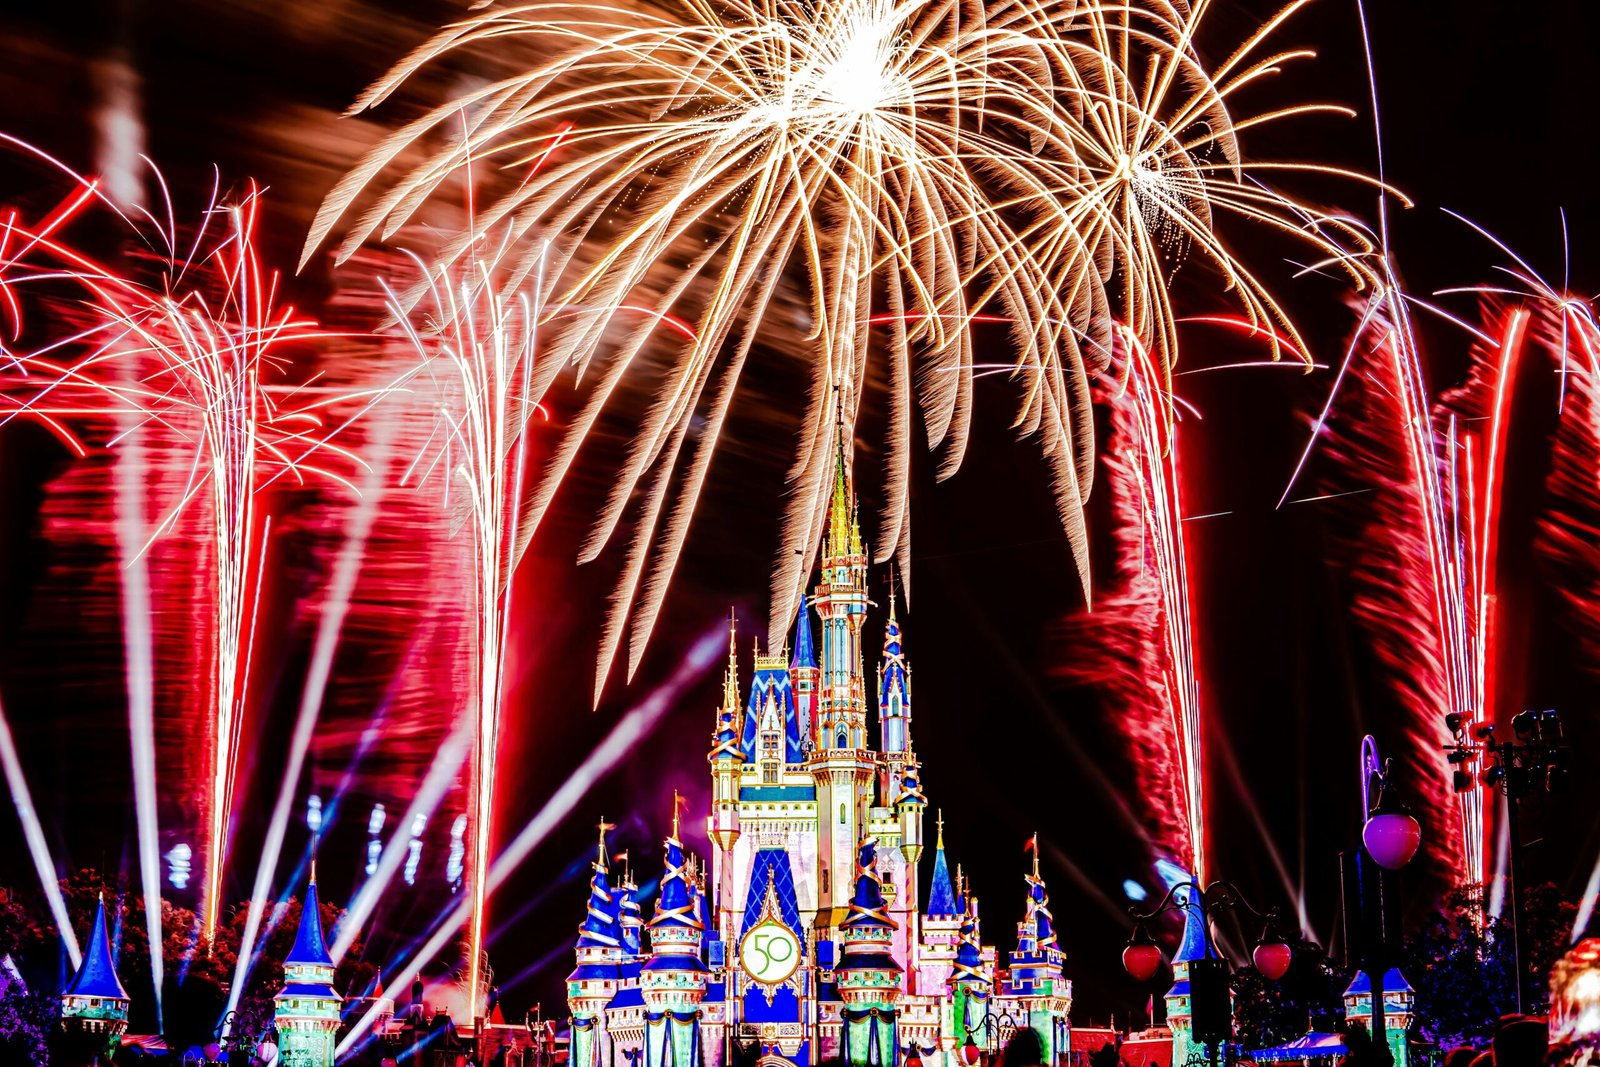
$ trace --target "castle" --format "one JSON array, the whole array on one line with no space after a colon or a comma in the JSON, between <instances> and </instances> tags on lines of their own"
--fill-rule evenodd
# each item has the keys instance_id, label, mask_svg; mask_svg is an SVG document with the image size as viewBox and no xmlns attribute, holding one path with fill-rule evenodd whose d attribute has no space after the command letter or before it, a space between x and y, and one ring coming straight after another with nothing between
<instances>
[{"instance_id":1,"label":"castle","mask_svg":"<svg viewBox=\"0 0 1600 1067\"><path fill-rule=\"evenodd\" d=\"M904 1058L953 1067L1000 1048L1022 1027L1036 1031L1046 1065L1059 1062L1068 1049L1071 994L1036 853L1024 881L1015 945L1005 956L980 940L979 902L947 860L940 820L929 874L921 874L927 801L911 739L912 679L891 597L881 667L870 691L864 674L861 635L868 608L867 559L848 469L840 454L823 540L820 580L809 603L802 597L791 655L756 654L753 679L742 701L732 641L710 754L709 860L702 863L685 851L675 807L653 918L645 924L637 887L626 874L614 886L603 825L568 989L572 1067L708 1067L809 1065L835 1057L862 1067L892 1067ZM877 715L876 748L868 734L869 693ZM812 611L821 625L820 661L813 642Z\"/></svg>"}]
</instances>

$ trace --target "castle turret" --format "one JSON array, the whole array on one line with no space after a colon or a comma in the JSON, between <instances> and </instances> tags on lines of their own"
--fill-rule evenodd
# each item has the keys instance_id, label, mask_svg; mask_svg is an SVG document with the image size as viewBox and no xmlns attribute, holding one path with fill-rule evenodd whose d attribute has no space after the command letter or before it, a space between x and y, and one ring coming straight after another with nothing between
<instances>
[{"instance_id":1,"label":"castle turret","mask_svg":"<svg viewBox=\"0 0 1600 1067\"><path fill-rule=\"evenodd\" d=\"M650 922L650 958L645 962L640 984L646 1008L645 1067L697 1067L700 1061L698 1008L706 993L708 968L701 958L704 924L699 915L678 832L678 806L675 794L672 834L665 841L665 869L653 917Z\"/></svg>"},{"instance_id":2,"label":"castle turret","mask_svg":"<svg viewBox=\"0 0 1600 1067\"><path fill-rule=\"evenodd\" d=\"M857 852L855 886L847 918L840 924L841 956L834 973L839 997L843 1004L841 1053L846 1063L860 1067L888 1067L896 1062L898 1052L895 1005L901 995L902 966L891 953L895 924L889 916L877 867L876 840L869 836L863 839Z\"/></svg>"},{"instance_id":3,"label":"castle turret","mask_svg":"<svg viewBox=\"0 0 1600 1067\"><path fill-rule=\"evenodd\" d=\"M274 999L274 1017L279 1036L279 1057L284 1067L334 1067L336 1034L340 1024L342 998L334 988L335 967L327 949L322 926L319 897L313 864L294 944L284 961L284 984Z\"/></svg>"},{"instance_id":4,"label":"castle turret","mask_svg":"<svg viewBox=\"0 0 1600 1067\"><path fill-rule=\"evenodd\" d=\"M930 921L937 920L956 922L962 918L946 856L944 841L942 811L936 819L936 849L925 917Z\"/></svg>"},{"instance_id":5,"label":"castle turret","mask_svg":"<svg viewBox=\"0 0 1600 1067\"><path fill-rule=\"evenodd\" d=\"M860 636L867 605L866 575L867 557L861 538L846 462L841 428L834 489L822 555L822 576L813 602L822 621L823 640L818 708L818 739L810 766L817 783L819 892L818 925L824 932L838 925L848 913L857 845L867 834L877 759L867 747Z\"/></svg>"},{"instance_id":6,"label":"castle turret","mask_svg":"<svg viewBox=\"0 0 1600 1067\"><path fill-rule=\"evenodd\" d=\"M1185 917L1183 934L1179 947L1172 960L1174 983L1165 995L1166 1016L1167 1024L1172 1034L1173 1064L1186 1064L1198 1047L1193 1039L1190 997L1190 965L1208 956L1205 922L1201 909L1188 903L1189 889L1179 889Z\"/></svg>"},{"instance_id":7,"label":"castle turret","mask_svg":"<svg viewBox=\"0 0 1600 1067\"><path fill-rule=\"evenodd\" d=\"M1030 844L1033 855L1032 873L1024 877L1028 888L1024 919L1018 924L1017 947L1010 955L1009 978L1003 990L1007 996L1021 1000L1027 1007L1029 1023L1041 1040L1046 1063L1052 1063L1065 1051L1068 1038L1067 1014L1071 1003L1070 984L1062 975L1064 958L1057 941L1047 889L1040 873L1038 842L1035 834Z\"/></svg>"},{"instance_id":8,"label":"castle turret","mask_svg":"<svg viewBox=\"0 0 1600 1067\"><path fill-rule=\"evenodd\" d=\"M569 1061L573 1067L608 1067L604 1010L620 986L623 955L619 902L610 887L605 835L612 826L602 820L599 826L599 840L585 919L581 925L575 951L577 965L567 978L568 1002L573 1021Z\"/></svg>"},{"instance_id":9,"label":"castle turret","mask_svg":"<svg viewBox=\"0 0 1600 1067\"><path fill-rule=\"evenodd\" d=\"M129 998L118 976L107 933L104 901L102 896L97 902L94 920L78 970L61 995L61 1025L68 1033L81 1038L86 1049L92 1049L92 1056L109 1058L128 1025Z\"/></svg>"},{"instance_id":10,"label":"castle turret","mask_svg":"<svg viewBox=\"0 0 1600 1067\"><path fill-rule=\"evenodd\" d=\"M638 888L631 876L629 869L625 864L619 899L618 914L621 948L625 956L638 957L642 955L642 940L641 931L643 927L642 911L638 898ZM627 853L623 852L618 858L626 859Z\"/></svg>"},{"instance_id":11,"label":"castle turret","mask_svg":"<svg viewBox=\"0 0 1600 1067\"><path fill-rule=\"evenodd\" d=\"M949 1039L952 1046L981 1046L998 1044L997 1037L984 1022L989 1014L989 1003L993 989L993 980L982 951L976 898L969 898L969 906L963 907L960 919L959 940L949 981L952 994L951 1002Z\"/></svg>"}]
</instances>

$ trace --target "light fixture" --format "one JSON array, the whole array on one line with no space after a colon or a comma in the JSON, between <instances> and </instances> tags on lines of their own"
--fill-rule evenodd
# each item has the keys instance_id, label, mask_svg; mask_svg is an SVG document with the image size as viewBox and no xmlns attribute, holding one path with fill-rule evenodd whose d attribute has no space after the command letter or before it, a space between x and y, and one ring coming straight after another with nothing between
<instances>
[{"instance_id":1,"label":"light fixture","mask_svg":"<svg viewBox=\"0 0 1600 1067\"><path fill-rule=\"evenodd\" d=\"M1144 924L1140 922L1136 926L1122 953L1122 959L1125 970L1136 982L1142 983L1150 980L1160 967L1163 961L1161 950L1150 936Z\"/></svg>"}]
</instances>

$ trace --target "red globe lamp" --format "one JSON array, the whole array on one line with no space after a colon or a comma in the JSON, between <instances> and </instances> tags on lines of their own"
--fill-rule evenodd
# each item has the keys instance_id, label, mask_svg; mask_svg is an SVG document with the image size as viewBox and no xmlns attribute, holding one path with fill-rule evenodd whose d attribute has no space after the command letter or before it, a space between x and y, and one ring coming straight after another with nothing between
<instances>
[{"instance_id":1,"label":"red globe lamp","mask_svg":"<svg viewBox=\"0 0 1600 1067\"><path fill-rule=\"evenodd\" d=\"M1292 961L1292 949L1278 934L1275 928L1269 923L1252 951L1252 960L1257 971L1269 981L1280 981L1287 973Z\"/></svg>"},{"instance_id":2,"label":"red globe lamp","mask_svg":"<svg viewBox=\"0 0 1600 1067\"><path fill-rule=\"evenodd\" d=\"M1160 948L1150 936L1143 922L1137 924L1122 954L1123 965L1129 976L1141 983L1149 981L1156 973L1164 961Z\"/></svg>"},{"instance_id":3,"label":"red globe lamp","mask_svg":"<svg viewBox=\"0 0 1600 1067\"><path fill-rule=\"evenodd\" d=\"M1362 839L1367 852L1378 865L1387 870L1397 870L1408 864L1415 856L1421 843L1421 828L1419 822L1404 806L1390 798L1386 789L1363 828Z\"/></svg>"},{"instance_id":4,"label":"red globe lamp","mask_svg":"<svg viewBox=\"0 0 1600 1067\"><path fill-rule=\"evenodd\" d=\"M960 1060L967 1067L973 1067L980 1059L980 1050L969 1033L960 1051Z\"/></svg>"},{"instance_id":5,"label":"red globe lamp","mask_svg":"<svg viewBox=\"0 0 1600 1067\"><path fill-rule=\"evenodd\" d=\"M923 1061L918 1048L914 1044L904 1062L904 1067L923 1067Z\"/></svg>"}]
</instances>

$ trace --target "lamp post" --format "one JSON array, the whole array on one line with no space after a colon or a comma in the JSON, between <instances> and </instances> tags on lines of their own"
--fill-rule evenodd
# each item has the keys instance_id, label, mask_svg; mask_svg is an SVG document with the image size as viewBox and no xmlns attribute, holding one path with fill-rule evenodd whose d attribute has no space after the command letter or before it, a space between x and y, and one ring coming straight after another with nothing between
<instances>
[{"instance_id":1,"label":"lamp post","mask_svg":"<svg viewBox=\"0 0 1600 1067\"><path fill-rule=\"evenodd\" d=\"M1421 840L1420 823L1398 799L1392 781L1392 761L1382 760L1374 738L1370 734L1362 739L1360 751L1360 791L1362 818L1361 847L1354 859L1353 868L1347 867L1343 881L1348 950L1359 969L1368 974L1370 1002L1370 1034L1381 1063L1393 1063L1386 1032L1384 996L1385 977L1391 960L1390 930L1395 918L1384 875L1405 867L1416 856Z\"/></svg>"},{"instance_id":2,"label":"lamp post","mask_svg":"<svg viewBox=\"0 0 1600 1067\"><path fill-rule=\"evenodd\" d=\"M962 1024L966 1036L960 1054L961 1061L968 1067L973 1067L980 1058L979 1048L972 1039L979 1030L983 1030L985 1036L984 1049L991 1052L994 1041L994 1030L997 1020L987 999L984 1004L984 1015L977 1025L969 1027ZM1017 1021L1007 1010L999 1012L998 1021L1001 1026L1009 1026L1015 1031Z\"/></svg>"},{"instance_id":3,"label":"lamp post","mask_svg":"<svg viewBox=\"0 0 1600 1067\"><path fill-rule=\"evenodd\" d=\"M1277 909L1259 912L1233 884L1219 880L1204 888L1193 880L1172 885L1158 905L1148 913L1129 908L1136 927L1122 952L1125 971L1138 983L1152 979L1162 962L1162 952L1149 934L1146 924L1165 912L1181 911L1194 914L1202 927L1205 958L1189 963L1191 1033L1206 1045L1212 1065L1219 1063L1221 1047L1232 1035L1232 1013L1228 985L1229 967L1227 959L1218 951L1211 928L1211 917L1220 910L1242 910L1263 923L1262 933L1252 950L1252 962L1263 977L1275 982L1286 974L1294 953L1276 930ZM1188 890L1181 898L1178 890Z\"/></svg>"},{"instance_id":4,"label":"lamp post","mask_svg":"<svg viewBox=\"0 0 1600 1067\"><path fill-rule=\"evenodd\" d=\"M1456 792L1467 792L1481 783L1483 787L1496 790L1506 798L1509 874L1512 902L1512 939L1517 1013L1523 1013L1526 979L1521 950L1525 924L1521 878L1522 846L1519 822L1520 800L1539 792L1556 793L1567 785L1567 745L1559 711L1548 709L1520 711L1510 722L1517 741L1498 741L1493 724L1483 723L1473 727L1470 739L1466 734L1463 716L1457 713L1446 716L1446 726L1456 738L1446 757L1455 767L1453 781ZM1466 766L1483 756L1487 763L1476 782Z\"/></svg>"}]
</instances>

